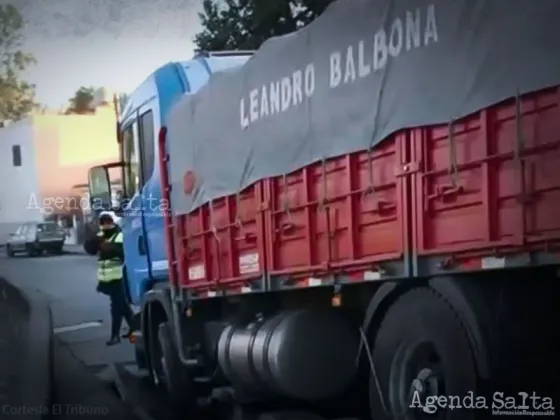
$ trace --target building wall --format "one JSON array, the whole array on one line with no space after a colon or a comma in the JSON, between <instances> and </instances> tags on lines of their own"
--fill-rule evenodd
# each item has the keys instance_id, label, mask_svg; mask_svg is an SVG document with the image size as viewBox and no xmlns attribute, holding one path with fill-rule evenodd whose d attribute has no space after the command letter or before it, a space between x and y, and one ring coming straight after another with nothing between
<instances>
[{"instance_id":1,"label":"building wall","mask_svg":"<svg viewBox=\"0 0 560 420\"><path fill-rule=\"evenodd\" d=\"M33 121L35 142L38 158L36 163L39 177L39 187L41 194L47 201L57 197L65 199L72 196L72 187L77 184L86 183L89 168L96 165L118 160L118 145L116 139L116 117L112 106L97 107L95 114L87 115L51 115L47 114L34 116ZM53 207L60 208L59 203ZM75 200L69 204L74 206Z\"/></svg>"},{"instance_id":2,"label":"building wall","mask_svg":"<svg viewBox=\"0 0 560 420\"><path fill-rule=\"evenodd\" d=\"M45 215L60 214L81 214L80 197L72 188L75 184L87 184L88 170L92 166L118 160L118 145L116 139L116 118L112 105L96 107L95 113L87 115L63 115L55 113L38 114L0 130L0 244L4 244L10 232L22 222L42 220ZM12 163L12 147L15 143L20 145L22 156L22 166L16 169Z\"/></svg>"},{"instance_id":3,"label":"building wall","mask_svg":"<svg viewBox=\"0 0 560 420\"><path fill-rule=\"evenodd\" d=\"M10 233L14 232L18 225L25 222L43 220L39 207L40 197L37 168L35 164L36 158L33 135L32 120L28 119L0 128L0 245L5 243ZM21 167L15 167L13 160L13 146L19 146L21 153Z\"/></svg>"}]
</instances>

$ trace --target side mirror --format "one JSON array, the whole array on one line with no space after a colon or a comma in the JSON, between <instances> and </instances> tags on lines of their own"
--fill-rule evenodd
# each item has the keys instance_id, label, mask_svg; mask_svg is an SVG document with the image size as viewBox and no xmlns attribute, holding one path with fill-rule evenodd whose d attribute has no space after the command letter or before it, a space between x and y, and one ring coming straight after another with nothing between
<instances>
[{"instance_id":1,"label":"side mirror","mask_svg":"<svg viewBox=\"0 0 560 420\"><path fill-rule=\"evenodd\" d=\"M111 210L112 208L111 183L107 166L97 166L90 169L88 175L88 183L90 204L92 211Z\"/></svg>"}]
</instances>

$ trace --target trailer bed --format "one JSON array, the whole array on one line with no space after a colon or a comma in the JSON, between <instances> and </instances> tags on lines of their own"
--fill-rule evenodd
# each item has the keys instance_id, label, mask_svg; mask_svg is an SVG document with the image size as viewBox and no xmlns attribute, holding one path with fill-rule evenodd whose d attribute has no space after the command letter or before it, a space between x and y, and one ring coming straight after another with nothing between
<instances>
[{"instance_id":1,"label":"trailer bed","mask_svg":"<svg viewBox=\"0 0 560 420\"><path fill-rule=\"evenodd\" d=\"M217 199L185 215L166 215L171 279L201 297L400 278L432 276L452 272L560 262L560 88L551 88L506 101L448 124L415 128L397 132L370 151L355 153L316 163L285 176L262 180L235 195ZM160 140L161 175L165 187L170 187L166 169L165 136L164 130Z\"/></svg>"}]
</instances>

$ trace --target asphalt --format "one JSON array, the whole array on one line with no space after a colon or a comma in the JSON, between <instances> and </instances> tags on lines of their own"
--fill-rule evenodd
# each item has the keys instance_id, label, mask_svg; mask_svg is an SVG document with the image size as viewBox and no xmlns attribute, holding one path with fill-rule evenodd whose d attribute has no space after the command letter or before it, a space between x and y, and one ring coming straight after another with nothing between
<instances>
[{"instance_id":1,"label":"asphalt","mask_svg":"<svg viewBox=\"0 0 560 420\"><path fill-rule=\"evenodd\" d=\"M1 392L11 390L13 382L18 380L22 370L20 353L23 347L42 345L35 343L23 343L19 338L21 321L25 319L25 312L18 312L0 304L0 333L5 332L5 336L0 335L0 407L12 407L20 412L7 413L7 418L30 412L48 414L40 419L128 420L171 419L180 417L180 413L173 412L167 404L163 404L163 396L145 384L146 380L138 380L142 376L131 367L134 363L133 346L124 341L119 345L110 348L105 345L109 333L110 319L108 297L97 293L95 276L96 258L83 253L78 247L68 247L66 255L55 256L7 258L0 248L0 275L30 296L36 296L50 304L54 336L53 353L52 404L47 407L39 405L31 407L16 403L11 403L13 396ZM230 418L230 414L212 410L194 420ZM281 414L267 418L286 420L318 420L314 417ZM114 382L116 388L112 391L108 385L115 377L121 379ZM10 345L3 348L2 339ZM4 418L0 408L0 420ZM25 415L19 418L31 418Z\"/></svg>"},{"instance_id":2,"label":"asphalt","mask_svg":"<svg viewBox=\"0 0 560 420\"><path fill-rule=\"evenodd\" d=\"M19 394L20 384L20 373L23 368L23 360L20 356L24 350L25 340L25 333L26 323L29 313L28 309L19 296L11 296L14 292L2 284L0 286L0 400L2 407L0 411L0 418L8 418L13 410L16 410L21 404L21 399Z\"/></svg>"},{"instance_id":3,"label":"asphalt","mask_svg":"<svg viewBox=\"0 0 560 420\"><path fill-rule=\"evenodd\" d=\"M133 346L125 341L116 346L106 348L105 344L110 332L110 321L109 302L107 297L96 292L95 268L96 264L95 258L81 253L73 253L59 256L46 256L31 258L18 256L13 258L0 257L0 275L6 278L16 286L29 291L42 294L50 303L53 319L53 325L56 337L69 346L70 350L77 358L94 371L100 370L113 362L134 362Z\"/></svg>"},{"instance_id":4,"label":"asphalt","mask_svg":"<svg viewBox=\"0 0 560 420\"><path fill-rule=\"evenodd\" d=\"M20 415L32 411L48 412L50 418L74 419L78 417L86 419L134 419L138 418L125 403L99 379L100 373L108 371L112 363L133 363L134 355L132 346L124 340L120 345L108 347L104 344L109 335L110 318L108 298L96 292L95 267L95 258L84 254L78 249L71 249L64 256L23 257L7 258L0 248L0 275L28 295L38 297L50 304L54 336L53 407L26 407L17 402L17 396L10 395L8 391L18 389L13 384L21 378L22 349L30 344L22 342L20 333L26 313L0 303L0 405L18 410ZM4 413L13 418L15 413ZM0 302L3 297L0 290Z\"/></svg>"},{"instance_id":5,"label":"asphalt","mask_svg":"<svg viewBox=\"0 0 560 420\"><path fill-rule=\"evenodd\" d=\"M135 420L139 417L133 413L132 408L123 403L115 394L109 391L102 382L85 367L83 363L74 356L67 345L60 340L56 340L54 352L54 375L55 391L53 397L54 402L50 411L50 418L58 420L73 420L78 417L87 420L101 419L110 420Z\"/></svg>"}]
</instances>

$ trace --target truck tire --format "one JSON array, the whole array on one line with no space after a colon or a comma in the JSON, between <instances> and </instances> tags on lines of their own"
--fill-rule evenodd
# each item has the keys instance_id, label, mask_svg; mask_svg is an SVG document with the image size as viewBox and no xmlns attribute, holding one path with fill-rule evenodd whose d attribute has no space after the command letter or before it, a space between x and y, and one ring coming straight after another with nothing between
<instances>
[{"instance_id":1,"label":"truck tire","mask_svg":"<svg viewBox=\"0 0 560 420\"><path fill-rule=\"evenodd\" d=\"M158 340L161 352L161 361L152 360L151 364L153 367L157 366L161 368L160 376L165 387L171 403L176 408L187 413L193 413L196 408L197 399L193 387L193 383L187 375L188 371L182 364L180 360L171 328L169 324L166 322L160 324L158 330Z\"/></svg>"},{"instance_id":2,"label":"truck tire","mask_svg":"<svg viewBox=\"0 0 560 420\"><path fill-rule=\"evenodd\" d=\"M476 396L477 375L475 362L469 338L455 311L439 294L428 288L418 288L405 293L389 308L378 330L373 342L371 361L374 367L369 382L369 394L371 418L376 420L391 419L401 417L419 418L427 414L421 410L430 410L426 403L426 396L458 396L461 400L471 392ZM454 409L447 412L446 420L475 419L478 409Z\"/></svg>"}]
</instances>

